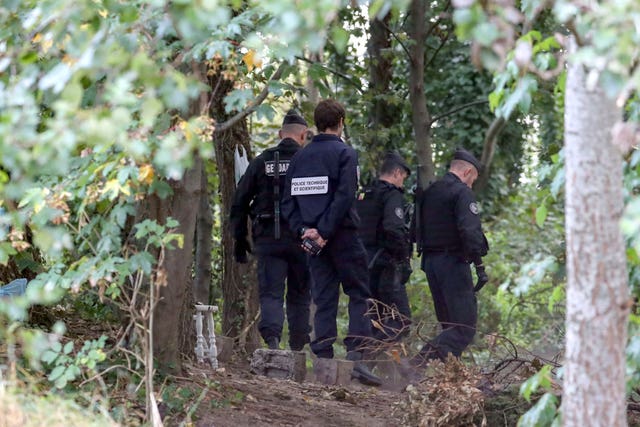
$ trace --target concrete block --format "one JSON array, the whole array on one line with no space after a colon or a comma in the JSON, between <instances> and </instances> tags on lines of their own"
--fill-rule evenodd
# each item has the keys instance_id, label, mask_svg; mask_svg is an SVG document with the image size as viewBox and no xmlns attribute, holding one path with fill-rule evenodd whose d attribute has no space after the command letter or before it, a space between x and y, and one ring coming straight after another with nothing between
<instances>
[{"instance_id":1,"label":"concrete block","mask_svg":"<svg viewBox=\"0 0 640 427\"><path fill-rule=\"evenodd\" d=\"M349 385L351 381L351 373L353 369L353 362L345 360L321 358L314 359L313 368L316 382L328 385Z\"/></svg>"},{"instance_id":2,"label":"concrete block","mask_svg":"<svg viewBox=\"0 0 640 427\"><path fill-rule=\"evenodd\" d=\"M273 350L260 348L254 351L251 361L251 371L256 374L278 379L290 379L301 383L305 379L306 371L306 353L287 350Z\"/></svg>"}]
</instances>

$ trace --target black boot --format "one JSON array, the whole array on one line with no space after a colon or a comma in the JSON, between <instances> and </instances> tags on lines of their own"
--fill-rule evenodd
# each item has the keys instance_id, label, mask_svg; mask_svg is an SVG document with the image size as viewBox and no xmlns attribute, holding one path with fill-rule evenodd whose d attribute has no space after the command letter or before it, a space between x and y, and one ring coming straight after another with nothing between
<instances>
[{"instance_id":1,"label":"black boot","mask_svg":"<svg viewBox=\"0 0 640 427\"><path fill-rule=\"evenodd\" d=\"M354 367L350 377L353 379L357 379L361 383L365 385L376 386L382 386L382 380L377 376L370 371L370 370L362 360L362 352L351 351L347 353L347 360L350 360L354 362Z\"/></svg>"},{"instance_id":2,"label":"black boot","mask_svg":"<svg viewBox=\"0 0 640 427\"><path fill-rule=\"evenodd\" d=\"M274 350L279 350L279 341L278 337L274 336L267 338L265 341L268 346L269 349Z\"/></svg>"},{"instance_id":3,"label":"black boot","mask_svg":"<svg viewBox=\"0 0 640 427\"><path fill-rule=\"evenodd\" d=\"M309 335L307 334L290 334L289 343L289 348L293 351L302 351L305 345L310 342Z\"/></svg>"}]
</instances>

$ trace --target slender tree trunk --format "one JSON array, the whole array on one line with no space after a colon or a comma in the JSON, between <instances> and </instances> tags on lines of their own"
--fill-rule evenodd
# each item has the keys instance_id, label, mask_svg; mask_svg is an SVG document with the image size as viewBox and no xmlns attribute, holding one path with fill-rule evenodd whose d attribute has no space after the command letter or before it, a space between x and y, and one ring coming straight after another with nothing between
<instances>
[{"instance_id":1,"label":"slender tree trunk","mask_svg":"<svg viewBox=\"0 0 640 427\"><path fill-rule=\"evenodd\" d=\"M256 321L258 310L258 296L257 289L255 263L241 264L236 263L233 257L233 239L230 227L229 214L235 188L233 150L236 144L242 144L249 153L250 147L246 123L243 119L240 124L230 131L217 136L215 140L216 158L219 172L220 188L223 258L223 273L222 288L224 303L222 326L225 335L238 339L240 347L251 353L259 344Z\"/></svg>"},{"instance_id":2,"label":"slender tree trunk","mask_svg":"<svg viewBox=\"0 0 640 427\"><path fill-rule=\"evenodd\" d=\"M375 18L370 21L368 46L369 84L367 92L367 99L371 99L368 114L368 125L363 137L366 147L361 156L361 167L363 174L363 185L376 176L377 168L384 152L397 149L397 140L392 138L391 129L399 114L398 107L388 101L390 94L390 87L392 79L391 42L391 34L389 27L391 16L390 12L381 19ZM368 165L368 170L362 169L363 165Z\"/></svg>"},{"instance_id":3,"label":"slender tree trunk","mask_svg":"<svg viewBox=\"0 0 640 427\"><path fill-rule=\"evenodd\" d=\"M154 320L152 332L154 357L163 371L179 372L181 368L181 354L191 351L192 346L188 337L192 337L190 323L185 320L190 314L184 312L185 308L191 306L191 296L194 240L197 212L194 207L198 206L202 191L201 183L202 163L201 157L196 157L193 166L187 170L181 180L168 182L172 189L172 194L163 199L154 194L146 198L138 205L134 223L138 223L146 219L154 220L163 225L170 216L179 222L176 232L183 235L183 247L166 250L163 264L157 267L164 269L166 276L166 286L160 287L157 304L154 310ZM190 105L189 117L206 111L206 93L202 95ZM198 72L200 64L193 64L194 72ZM136 240L131 237L132 243Z\"/></svg>"},{"instance_id":4,"label":"slender tree trunk","mask_svg":"<svg viewBox=\"0 0 640 427\"><path fill-rule=\"evenodd\" d=\"M562 404L562 419L565 426L594 426L613 427L626 425L625 378L625 346L627 339L627 324L630 305L625 250L618 223L623 210L622 179L622 156L611 143L611 127L622 117L613 100L608 100L601 90L590 91L586 89L584 68L572 65L567 75L565 106L566 196L567 273L566 354Z\"/></svg>"},{"instance_id":5,"label":"slender tree trunk","mask_svg":"<svg viewBox=\"0 0 640 427\"><path fill-rule=\"evenodd\" d=\"M390 149L390 145L388 134L381 131L392 126L395 118L394 109L384 98L388 93L392 77L392 65L390 55L388 51L391 47L390 32L388 28L391 15L389 12L383 19L374 18L370 23L370 37L368 45L370 84L369 90L372 100L372 104L369 116L370 127L372 131L371 148Z\"/></svg>"},{"instance_id":6,"label":"slender tree trunk","mask_svg":"<svg viewBox=\"0 0 640 427\"><path fill-rule=\"evenodd\" d=\"M257 322L259 305L258 300L258 290L255 263L241 264L236 263L233 257L233 238L230 227L229 214L235 190L234 157L234 150L237 144L243 146L248 154L251 155L250 140L246 120L241 119L227 131L221 132L215 132L213 140L219 177L219 188L221 208L221 213L223 257L223 277L221 285L224 303L222 321L222 328L225 335L236 338L239 343L239 347L250 353L261 345L257 329ZM219 123L225 120L228 116L225 112L223 102L224 96L233 88L233 82L224 79L220 84L220 95L213 99L211 106L211 114Z\"/></svg>"},{"instance_id":7,"label":"slender tree trunk","mask_svg":"<svg viewBox=\"0 0 640 427\"><path fill-rule=\"evenodd\" d=\"M184 329L190 326L184 322L182 314L188 289L191 285L193 260L193 237L195 232L196 210L191 207L197 205L201 191L200 180L202 163L198 157L192 168L186 171L182 179L178 181L168 181L174 193L162 199L156 195L151 195L141 202L137 209L136 224L147 218L164 225L170 216L180 222L175 232L184 235L184 243L182 248L176 247L165 252L164 262L158 267L163 269L166 276L166 285L159 289L158 302L154 310L153 339L154 356L162 370L172 372L179 372L181 365L181 352L189 350L181 346L189 344L181 338L189 333Z\"/></svg>"},{"instance_id":8,"label":"slender tree trunk","mask_svg":"<svg viewBox=\"0 0 640 427\"><path fill-rule=\"evenodd\" d=\"M313 110L320 100L320 95L319 90L316 85L312 77L308 73L305 84L308 95L305 101L311 106L310 110L313 111ZM319 52L310 53L309 57L310 61L322 63L323 59L322 51L317 51ZM306 66L311 67L311 63ZM304 102L300 103L304 105Z\"/></svg>"},{"instance_id":9,"label":"slender tree trunk","mask_svg":"<svg viewBox=\"0 0 640 427\"><path fill-rule=\"evenodd\" d=\"M480 161L483 166L483 168L474 186L475 191L480 192L486 188L490 174L490 170L496 147L499 135L505 127L507 122L503 117L496 117L491 124L486 133L483 146L483 150Z\"/></svg>"},{"instance_id":10,"label":"slender tree trunk","mask_svg":"<svg viewBox=\"0 0 640 427\"><path fill-rule=\"evenodd\" d=\"M435 172L432 155L430 128L431 117L427 107L427 101L424 86L425 47L426 41L426 18L427 4L426 0L412 0L410 8L410 36L414 43L411 47L410 76L410 101L412 109L412 120L416 145L416 152L418 160L418 167L419 179L418 186L424 190L435 177Z\"/></svg>"},{"instance_id":11,"label":"slender tree trunk","mask_svg":"<svg viewBox=\"0 0 640 427\"><path fill-rule=\"evenodd\" d=\"M210 292L212 272L212 239L213 217L211 210L206 169L203 164L201 171L201 185L202 191L198 207L198 211L196 227L196 248L195 275L193 291L195 301L207 304L210 302Z\"/></svg>"}]
</instances>

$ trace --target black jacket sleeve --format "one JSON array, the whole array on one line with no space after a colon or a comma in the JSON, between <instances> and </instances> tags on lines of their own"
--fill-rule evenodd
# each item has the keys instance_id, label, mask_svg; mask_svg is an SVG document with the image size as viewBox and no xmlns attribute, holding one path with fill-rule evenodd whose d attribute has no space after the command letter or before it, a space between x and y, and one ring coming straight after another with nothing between
<instances>
[{"instance_id":1,"label":"black jacket sleeve","mask_svg":"<svg viewBox=\"0 0 640 427\"><path fill-rule=\"evenodd\" d=\"M402 192L395 190L385 192L383 203L383 208L382 227L384 235L384 242L385 250L394 258L401 260L410 257L409 238L405 225L404 210L404 198Z\"/></svg>"},{"instance_id":2,"label":"black jacket sleeve","mask_svg":"<svg viewBox=\"0 0 640 427\"><path fill-rule=\"evenodd\" d=\"M465 256L476 265L482 264L481 258L487 254L488 250L488 244L485 236L482 230L479 214L479 209L474 194L471 189L466 187L459 193L455 208L456 221L462 242Z\"/></svg>"},{"instance_id":3,"label":"black jacket sleeve","mask_svg":"<svg viewBox=\"0 0 640 427\"><path fill-rule=\"evenodd\" d=\"M252 202L257 192L257 171L261 163L263 164L262 159L256 158L249 165L244 174L239 181L234 194L234 199L230 211L230 222L233 235L235 239L245 238L248 234L248 226L247 224Z\"/></svg>"}]
</instances>

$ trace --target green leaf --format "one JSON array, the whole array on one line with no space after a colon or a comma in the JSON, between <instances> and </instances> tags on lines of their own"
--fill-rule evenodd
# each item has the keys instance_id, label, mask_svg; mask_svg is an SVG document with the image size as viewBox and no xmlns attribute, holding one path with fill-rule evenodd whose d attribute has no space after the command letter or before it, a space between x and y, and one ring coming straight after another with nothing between
<instances>
[{"instance_id":1,"label":"green leaf","mask_svg":"<svg viewBox=\"0 0 640 427\"><path fill-rule=\"evenodd\" d=\"M76 108L80 105L83 95L84 91L81 84L77 81L73 81L65 87L61 95L61 98L69 103L71 107Z\"/></svg>"},{"instance_id":2,"label":"green leaf","mask_svg":"<svg viewBox=\"0 0 640 427\"><path fill-rule=\"evenodd\" d=\"M275 114L275 110L272 105L264 103L263 102L256 110L256 115L258 120L264 119L270 122L274 120Z\"/></svg>"},{"instance_id":3,"label":"green leaf","mask_svg":"<svg viewBox=\"0 0 640 427\"><path fill-rule=\"evenodd\" d=\"M348 44L349 38L349 33L344 29L340 27L333 27L332 32L332 39L338 53L344 53Z\"/></svg>"},{"instance_id":4,"label":"green leaf","mask_svg":"<svg viewBox=\"0 0 640 427\"><path fill-rule=\"evenodd\" d=\"M536 225L541 228L542 228L546 219L548 212L546 205L540 205L536 210L535 215L536 221Z\"/></svg>"},{"instance_id":5,"label":"green leaf","mask_svg":"<svg viewBox=\"0 0 640 427\"><path fill-rule=\"evenodd\" d=\"M64 388L68 382L66 376L61 376L55 382L55 386L60 389Z\"/></svg>"},{"instance_id":6,"label":"green leaf","mask_svg":"<svg viewBox=\"0 0 640 427\"><path fill-rule=\"evenodd\" d=\"M560 302L563 298L564 296L564 292L562 286L555 286L551 295L549 299L548 307L548 311L551 313L556 303Z\"/></svg>"},{"instance_id":7,"label":"green leaf","mask_svg":"<svg viewBox=\"0 0 640 427\"><path fill-rule=\"evenodd\" d=\"M239 111L245 108L245 107L254 97L252 89L237 89L234 90L226 96L224 101L225 105L225 112L230 113L233 111Z\"/></svg>"},{"instance_id":8,"label":"green leaf","mask_svg":"<svg viewBox=\"0 0 640 427\"><path fill-rule=\"evenodd\" d=\"M11 255L15 255L16 251L12 246L10 242L0 242L0 264L5 265L7 264Z\"/></svg>"},{"instance_id":9,"label":"green leaf","mask_svg":"<svg viewBox=\"0 0 640 427\"><path fill-rule=\"evenodd\" d=\"M74 345L73 341L69 341L71 342L66 343L63 350L64 354L70 354L73 349Z\"/></svg>"},{"instance_id":10,"label":"green leaf","mask_svg":"<svg viewBox=\"0 0 640 427\"><path fill-rule=\"evenodd\" d=\"M495 25L489 22L484 22L474 28L473 33L473 38L484 46L491 46L495 40L497 40L500 36L500 32Z\"/></svg>"},{"instance_id":11,"label":"green leaf","mask_svg":"<svg viewBox=\"0 0 640 427\"><path fill-rule=\"evenodd\" d=\"M557 398L553 395L549 393L545 393L532 408L519 419L517 426L520 427L530 427L549 426L553 423L557 413Z\"/></svg>"},{"instance_id":12,"label":"green leaf","mask_svg":"<svg viewBox=\"0 0 640 427\"><path fill-rule=\"evenodd\" d=\"M48 377L49 381L55 382L53 381L55 381L62 376L66 369L67 368L63 365L59 365L54 368L51 372Z\"/></svg>"},{"instance_id":13,"label":"green leaf","mask_svg":"<svg viewBox=\"0 0 640 427\"><path fill-rule=\"evenodd\" d=\"M41 359L43 362L48 363L53 363L59 354L55 352L50 350L45 350L42 354Z\"/></svg>"},{"instance_id":14,"label":"green leaf","mask_svg":"<svg viewBox=\"0 0 640 427\"><path fill-rule=\"evenodd\" d=\"M530 398L532 393L536 392L540 387L545 388L550 387L551 381L550 373L551 373L551 365L544 365L539 371L525 382L521 384L520 391L520 395L530 402Z\"/></svg>"},{"instance_id":15,"label":"green leaf","mask_svg":"<svg viewBox=\"0 0 640 427\"><path fill-rule=\"evenodd\" d=\"M163 104L158 99L154 98L147 98L143 103L141 107L141 111L140 118L141 124L146 127L151 127L154 123L156 119L161 112L163 108Z\"/></svg>"}]
</instances>

